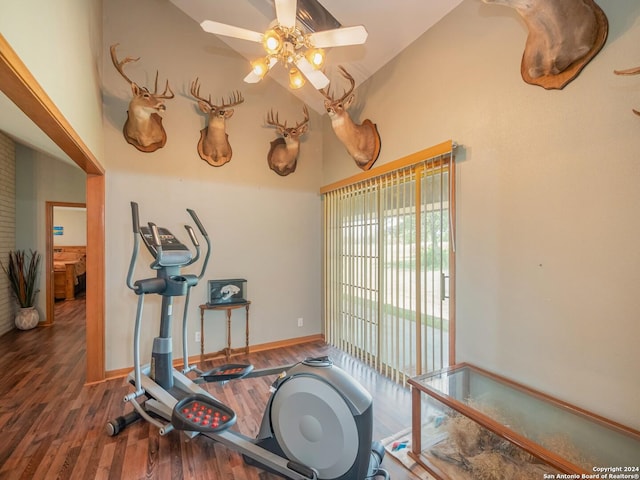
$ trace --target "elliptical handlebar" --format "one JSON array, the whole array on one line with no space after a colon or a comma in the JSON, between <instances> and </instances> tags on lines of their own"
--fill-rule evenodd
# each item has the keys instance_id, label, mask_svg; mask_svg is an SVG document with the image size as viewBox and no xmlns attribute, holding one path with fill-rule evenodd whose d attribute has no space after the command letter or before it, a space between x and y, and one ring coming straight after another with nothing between
<instances>
[{"instance_id":1,"label":"elliptical handlebar","mask_svg":"<svg viewBox=\"0 0 640 480\"><path fill-rule=\"evenodd\" d=\"M135 202L131 202L132 216L133 232L134 234L138 234L140 230L138 204Z\"/></svg>"},{"instance_id":2,"label":"elliptical handlebar","mask_svg":"<svg viewBox=\"0 0 640 480\"><path fill-rule=\"evenodd\" d=\"M202 279L206 270L210 255L211 251L211 242L209 238L208 234L204 227L200 221L196 213L193 209L187 209L187 211L191 216L203 237L207 245L207 252L204 259L201 272L198 276L198 280ZM199 245L192 228L188 226L187 230L194 244L198 250Z\"/></svg>"},{"instance_id":3,"label":"elliptical handlebar","mask_svg":"<svg viewBox=\"0 0 640 480\"><path fill-rule=\"evenodd\" d=\"M133 276L135 268L135 265L139 250L139 244L140 240L139 235L140 231L138 203L132 201L131 204L132 218L132 222L134 237L134 245L128 271L126 283L127 287L136 292L138 290L135 286L133 280Z\"/></svg>"},{"instance_id":4,"label":"elliptical handlebar","mask_svg":"<svg viewBox=\"0 0 640 480\"><path fill-rule=\"evenodd\" d=\"M193 209L187 209L187 211L191 216L196 224L201 233L204 237L208 237L208 235L202 224L199 219L196 213Z\"/></svg>"}]
</instances>

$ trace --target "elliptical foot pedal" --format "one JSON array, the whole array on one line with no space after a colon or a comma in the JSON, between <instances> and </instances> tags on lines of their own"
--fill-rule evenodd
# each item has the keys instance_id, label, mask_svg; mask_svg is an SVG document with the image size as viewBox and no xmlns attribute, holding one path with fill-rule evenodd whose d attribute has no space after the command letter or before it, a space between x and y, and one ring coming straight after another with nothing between
<instances>
[{"instance_id":1,"label":"elliptical foot pedal","mask_svg":"<svg viewBox=\"0 0 640 480\"><path fill-rule=\"evenodd\" d=\"M176 404L173 410L171 422L175 429L188 431L203 432L216 432L224 430L235 424L236 420L236 414L231 408L212 398L201 394L196 394L183 399Z\"/></svg>"},{"instance_id":2,"label":"elliptical foot pedal","mask_svg":"<svg viewBox=\"0 0 640 480\"><path fill-rule=\"evenodd\" d=\"M252 364L226 364L201 374L200 378L206 382L220 382L242 378L249 374L254 368Z\"/></svg>"}]
</instances>

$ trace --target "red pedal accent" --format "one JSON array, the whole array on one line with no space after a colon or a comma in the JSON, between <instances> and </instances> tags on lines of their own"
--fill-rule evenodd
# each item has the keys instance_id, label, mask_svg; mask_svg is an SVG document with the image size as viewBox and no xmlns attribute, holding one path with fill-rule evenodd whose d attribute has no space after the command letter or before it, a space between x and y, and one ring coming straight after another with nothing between
<instances>
[{"instance_id":1,"label":"red pedal accent","mask_svg":"<svg viewBox=\"0 0 640 480\"><path fill-rule=\"evenodd\" d=\"M186 398L179 402L174 409L172 417L172 422L175 428L190 431L218 431L226 429L235 423L235 415L230 408L214 399L205 398L205 395L195 395Z\"/></svg>"}]
</instances>

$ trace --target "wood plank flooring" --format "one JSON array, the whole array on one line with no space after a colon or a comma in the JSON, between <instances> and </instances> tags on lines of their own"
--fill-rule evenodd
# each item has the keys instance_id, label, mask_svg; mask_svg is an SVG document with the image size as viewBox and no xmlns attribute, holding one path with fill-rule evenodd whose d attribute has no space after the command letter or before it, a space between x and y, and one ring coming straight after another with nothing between
<instances>
[{"instance_id":1,"label":"wood plank flooring","mask_svg":"<svg viewBox=\"0 0 640 480\"><path fill-rule=\"evenodd\" d=\"M124 378L85 386L85 299L56 304L56 321L53 327L43 327L28 331L11 331L0 338L0 479L169 479L205 480L210 479L269 480L281 478L245 464L240 455L204 437L189 440L182 434L174 432L162 437L153 426L141 421L129 426L115 438L105 434L105 422L131 410L121 399L132 390ZM297 346L234 357L233 361L253 363L257 368L293 363L311 355L327 355L363 385L374 396L374 438L381 439L410 425L410 393L346 354L320 341ZM235 429L251 437L256 436L273 377L264 377L231 382L223 386L212 385L207 388L236 411L238 419ZM383 465L395 480L419 478L387 454ZM211 360L203 367L211 368L224 362Z\"/></svg>"}]
</instances>

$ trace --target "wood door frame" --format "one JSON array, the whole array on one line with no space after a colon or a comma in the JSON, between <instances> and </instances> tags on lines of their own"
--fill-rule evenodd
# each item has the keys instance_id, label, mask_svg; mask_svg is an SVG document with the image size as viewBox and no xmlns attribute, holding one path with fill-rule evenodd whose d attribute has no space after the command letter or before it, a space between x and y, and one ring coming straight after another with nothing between
<instances>
[{"instance_id":1,"label":"wood door frame","mask_svg":"<svg viewBox=\"0 0 640 480\"><path fill-rule=\"evenodd\" d=\"M86 196L87 218L87 275L86 308L86 373L85 380L88 384L105 380L105 250L104 246L105 232L105 171L103 167L50 98L3 36L0 33L0 90L12 101L87 174Z\"/></svg>"},{"instance_id":2,"label":"wood door frame","mask_svg":"<svg viewBox=\"0 0 640 480\"><path fill-rule=\"evenodd\" d=\"M53 251L54 247L53 242L54 210L55 207L61 207L82 208L86 209L86 203L75 203L65 202L45 201L45 224L46 222L45 232L47 232L46 243L46 253L45 257L46 265L46 318L42 325L47 326L53 325L55 321L55 317L54 313L55 299L54 295L55 291L54 282L55 279L53 261Z\"/></svg>"}]
</instances>

